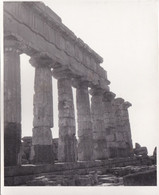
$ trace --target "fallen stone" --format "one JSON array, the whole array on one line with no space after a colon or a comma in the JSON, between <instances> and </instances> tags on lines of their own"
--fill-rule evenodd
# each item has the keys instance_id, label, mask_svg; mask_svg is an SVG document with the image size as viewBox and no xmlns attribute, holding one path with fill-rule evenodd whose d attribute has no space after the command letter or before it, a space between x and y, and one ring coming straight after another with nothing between
<instances>
[{"instance_id":1,"label":"fallen stone","mask_svg":"<svg viewBox=\"0 0 159 195\"><path fill-rule=\"evenodd\" d=\"M147 156L148 152L146 147L142 147L138 148L135 148L134 150L134 154L143 156Z\"/></svg>"},{"instance_id":2,"label":"fallen stone","mask_svg":"<svg viewBox=\"0 0 159 195\"><path fill-rule=\"evenodd\" d=\"M135 143L135 144L135 149L142 147L139 145L141 144Z\"/></svg>"}]
</instances>

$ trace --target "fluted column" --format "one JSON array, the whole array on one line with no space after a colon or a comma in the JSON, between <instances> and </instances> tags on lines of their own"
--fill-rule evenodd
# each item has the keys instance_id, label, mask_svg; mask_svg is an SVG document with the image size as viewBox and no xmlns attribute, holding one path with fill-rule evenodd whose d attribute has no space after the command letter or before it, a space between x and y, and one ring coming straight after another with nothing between
<instances>
[{"instance_id":1,"label":"fluted column","mask_svg":"<svg viewBox=\"0 0 159 195\"><path fill-rule=\"evenodd\" d=\"M116 127L116 134L115 132L117 147L117 157L126 157L127 155L127 149L126 151L127 146L124 138L124 132L123 123L121 110L121 106L124 102L125 101L121 98L116 98L114 101L114 112Z\"/></svg>"},{"instance_id":2,"label":"fluted column","mask_svg":"<svg viewBox=\"0 0 159 195\"><path fill-rule=\"evenodd\" d=\"M7 166L13 166L19 164L20 159L21 134L21 92L20 71L20 52L18 49L18 42L14 40L4 40L4 165Z\"/></svg>"},{"instance_id":3,"label":"fluted column","mask_svg":"<svg viewBox=\"0 0 159 195\"><path fill-rule=\"evenodd\" d=\"M93 155L95 160L100 159L104 159L108 158L108 154L106 138L106 134L104 124L104 115L103 98L103 93L104 93L102 89L94 88L90 90L90 94L92 95L91 102L91 109L93 124L93 142L94 146L93 151Z\"/></svg>"},{"instance_id":4,"label":"fluted column","mask_svg":"<svg viewBox=\"0 0 159 195\"><path fill-rule=\"evenodd\" d=\"M113 158L116 157L116 151L117 145L116 141L115 128L115 120L113 110L112 101L114 100L115 94L111 92L105 92L103 98L104 114L104 120L106 136L107 145L108 153L109 158Z\"/></svg>"},{"instance_id":5,"label":"fluted column","mask_svg":"<svg viewBox=\"0 0 159 195\"><path fill-rule=\"evenodd\" d=\"M90 108L90 104L88 90L88 82L82 82L79 81L76 87L76 93L77 111L78 130L78 160L81 161L89 161L93 159L93 139L92 122Z\"/></svg>"},{"instance_id":6,"label":"fluted column","mask_svg":"<svg viewBox=\"0 0 159 195\"><path fill-rule=\"evenodd\" d=\"M61 162L73 162L77 160L77 143L75 135L76 132L75 127L75 118L74 107L72 90L72 86L71 75L66 71L61 70L57 69L53 69L53 76L58 79L58 102L59 122L59 132L58 151L58 161Z\"/></svg>"},{"instance_id":7,"label":"fluted column","mask_svg":"<svg viewBox=\"0 0 159 195\"><path fill-rule=\"evenodd\" d=\"M126 143L127 147L127 152L128 156L133 155L133 146L132 142L131 129L129 119L128 109L131 105L132 107L132 104L126 101L127 102L124 102L121 106L122 121L123 121L124 139Z\"/></svg>"},{"instance_id":8,"label":"fluted column","mask_svg":"<svg viewBox=\"0 0 159 195\"><path fill-rule=\"evenodd\" d=\"M34 97L33 101L34 107L33 114L34 112L33 127L32 145L31 152L31 161L36 164L46 163L50 164L53 163L52 139L52 134L51 129L53 126L53 109L52 88L52 75L51 68L48 66L52 63L51 62L47 57L43 57L39 55L33 56L30 61L30 62L35 68L34 90Z\"/></svg>"}]
</instances>

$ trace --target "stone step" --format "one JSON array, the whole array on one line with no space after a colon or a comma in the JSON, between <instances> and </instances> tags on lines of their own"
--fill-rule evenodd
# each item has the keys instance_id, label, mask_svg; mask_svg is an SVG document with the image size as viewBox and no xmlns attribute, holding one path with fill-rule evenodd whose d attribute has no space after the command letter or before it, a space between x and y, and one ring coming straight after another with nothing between
<instances>
[{"instance_id":1,"label":"stone step","mask_svg":"<svg viewBox=\"0 0 159 195\"><path fill-rule=\"evenodd\" d=\"M122 185L123 183L123 179L115 176L111 174L97 175L85 174L87 175L66 175L62 174L57 175L53 174L46 174L42 175L43 174L36 176L33 180L26 183L26 185L33 186L60 186L90 186L94 185L103 186L115 186Z\"/></svg>"},{"instance_id":2,"label":"stone step","mask_svg":"<svg viewBox=\"0 0 159 195\"><path fill-rule=\"evenodd\" d=\"M115 178L101 178L100 177L99 182L110 183L117 183L117 179Z\"/></svg>"}]
</instances>

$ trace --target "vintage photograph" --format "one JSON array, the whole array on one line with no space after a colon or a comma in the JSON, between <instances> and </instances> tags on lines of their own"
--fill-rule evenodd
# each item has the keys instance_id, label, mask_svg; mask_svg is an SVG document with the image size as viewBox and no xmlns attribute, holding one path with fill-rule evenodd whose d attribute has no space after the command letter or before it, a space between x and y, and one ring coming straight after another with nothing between
<instances>
[{"instance_id":1,"label":"vintage photograph","mask_svg":"<svg viewBox=\"0 0 159 195\"><path fill-rule=\"evenodd\" d=\"M86 188L82 193L96 189L95 195L98 191L105 194L111 190L120 190L119 194L130 187L152 187L153 195L157 195L157 153L159 136L158 131L158 117L159 113L158 98L158 6L158 2L154 0L62 0L54 0L52 1L3 1L1 10L3 14L2 25L2 54L1 83L2 109L1 126L2 130L1 143L1 173L2 195L14 194L13 190L32 189L32 195L40 186L39 194L44 194L46 189L61 192L69 187L78 187L79 193L82 186ZM152 192L148 188L142 192L148 193Z\"/></svg>"}]
</instances>

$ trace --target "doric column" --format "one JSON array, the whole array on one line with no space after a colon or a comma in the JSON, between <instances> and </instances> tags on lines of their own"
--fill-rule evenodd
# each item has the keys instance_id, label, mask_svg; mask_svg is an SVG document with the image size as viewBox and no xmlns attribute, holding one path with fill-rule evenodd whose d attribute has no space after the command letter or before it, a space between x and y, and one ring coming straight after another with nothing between
<instances>
[{"instance_id":1,"label":"doric column","mask_svg":"<svg viewBox=\"0 0 159 195\"><path fill-rule=\"evenodd\" d=\"M132 104L126 101L126 103L125 101L122 105L121 103L121 111L123 124L123 128L124 132L123 131L124 137L124 139L126 143L127 147L127 152L128 156L133 155L133 147L132 140L131 131L129 119L128 109L131 105L132 107Z\"/></svg>"},{"instance_id":2,"label":"doric column","mask_svg":"<svg viewBox=\"0 0 159 195\"><path fill-rule=\"evenodd\" d=\"M21 139L21 94L20 73L20 52L18 49L18 44L19 43L14 40L4 40L4 165L7 166L13 166L18 164L19 162L20 153Z\"/></svg>"},{"instance_id":3,"label":"doric column","mask_svg":"<svg viewBox=\"0 0 159 195\"><path fill-rule=\"evenodd\" d=\"M116 150L117 146L115 132L115 120L113 111L112 102L114 100L115 94L111 92L105 92L103 96L104 115L104 120L106 136L107 144L108 154L109 158L113 158L116 157Z\"/></svg>"},{"instance_id":4,"label":"doric column","mask_svg":"<svg viewBox=\"0 0 159 195\"><path fill-rule=\"evenodd\" d=\"M90 104L88 90L88 82L84 81L77 81L76 86L76 94L77 112L78 130L78 160L81 161L89 161L93 159L93 140L92 121L91 117Z\"/></svg>"},{"instance_id":5,"label":"doric column","mask_svg":"<svg viewBox=\"0 0 159 195\"><path fill-rule=\"evenodd\" d=\"M123 123L121 110L121 106L124 102L125 101L121 98L116 98L113 103L114 105L114 112L116 127L116 134L115 132L117 147L117 157L125 157L127 156L127 152L126 150L127 146L124 138L124 132Z\"/></svg>"},{"instance_id":6,"label":"doric column","mask_svg":"<svg viewBox=\"0 0 159 195\"><path fill-rule=\"evenodd\" d=\"M107 148L106 135L104 123L104 114L103 99L103 95L104 91L102 89L96 88L92 88L90 91L91 96L92 94L91 103L91 109L93 124L93 142L94 146L93 151L93 155L95 160L99 160L108 158L108 152Z\"/></svg>"},{"instance_id":7,"label":"doric column","mask_svg":"<svg viewBox=\"0 0 159 195\"><path fill-rule=\"evenodd\" d=\"M73 162L77 160L77 143L75 135L75 118L74 107L72 89L72 85L71 76L73 75L70 75L69 71L65 70L55 69L53 71L53 76L58 79L58 102L59 122L59 132L58 151L58 161L61 162Z\"/></svg>"},{"instance_id":8,"label":"doric column","mask_svg":"<svg viewBox=\"0 0 159 195\"><path fill-rule=\"evenodd\" d=\"M51 129L53 126L53 109L52 88L52 75L51 68L48 66L52 63L51 62L49 58L39 55L34 56L30 59L30 63L35 67L34 91L34 97L33 101L34 107L33 114L34 112L33 127L32 145L31 152L31 161L36 164L47 163L51 164L53 161L52 140L52 136Z\"/></svg>"}]
</instances>

